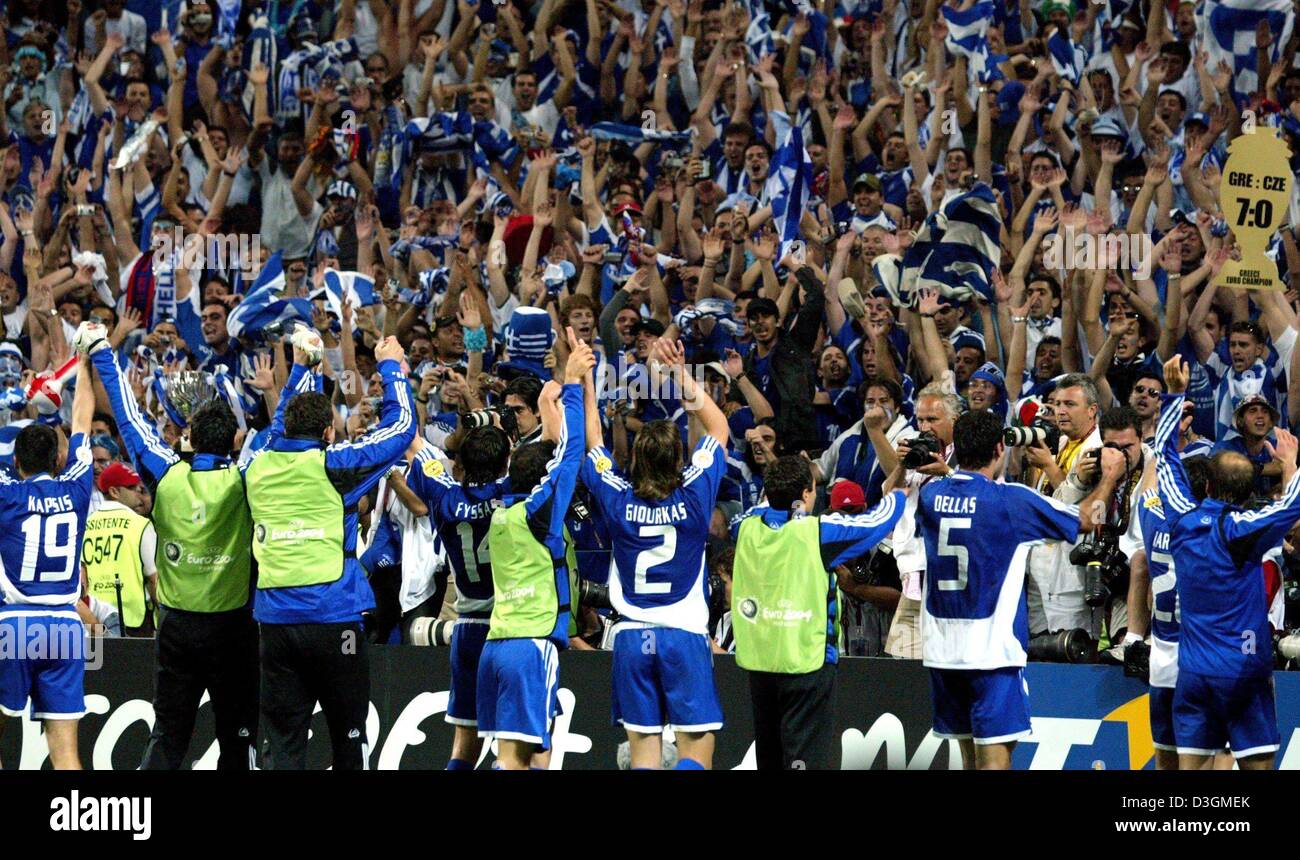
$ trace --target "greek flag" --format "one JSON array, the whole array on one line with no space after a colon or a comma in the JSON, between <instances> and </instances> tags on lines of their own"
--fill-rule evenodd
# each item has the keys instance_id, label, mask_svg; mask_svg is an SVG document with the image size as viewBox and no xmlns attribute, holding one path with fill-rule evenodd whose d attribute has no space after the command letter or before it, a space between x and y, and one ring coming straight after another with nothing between
<instances>
[{"instance_id":1,"label":"greek flag","mask_svg":"<svg viewBox=\"0 0 1300 860\"><path fill-rule=\"evenodd\" d=\"M593 137L599 140L616 140L635 145L647 142L654 142L662 144L677 145L690 144L691 136L689 131L672 131L653 129L647 129L633 125L610 122L599 122L592 125L590 130Z\"/></svg>"},{"instance_id":2,"label":"greek flag","mask_svg":"<svg viewBox=\"0 0 1300 860\"><path fill-rule=\"evenodd\" d=\"M756 63L765 55L774 53L775 49L772 33L772 20L762 0L746 0L746 4L750 17L750 23L745 34L744 38L748 51L748 57L751 64Z\"/></svg>"},{"instance_id":3,"label":"greek flag","mask_svg":"<svg viewBox=\"0 0 1300 860\"><path fill-rule=\"evenodd\" d=\"M466 112L435 113L428 117L419 117L410 121L406 126L405 135L408 143L418 143L418 149L423 151L454 152L469 150L474 142L474 123L472 117Z\"/></svg>"},{"instance_id":4,"label":"greek flag","mask_svg":"<svg viewBox=\"0 0 1300 860\"><path fill-rule=\"evenodd\" d=\"M1058 30L1047 40L1047 48L1055 70L1061 77L1068 80L1074 85L1078 84L1089 59L1089 54L1084 46L1073 42L1069 32Z\"/></svg>"},{"instance_id":5,"label":"greek flag","mask_svg":"<svg viewBox=\"0 0 1300 860\"><path fill-rule=\"evenodd\" d=\"M217 34L233 39L237 27L241 4L241 0L217 0L217 5L219 12L217 23Z\"/></svg>"},{"instance_id":6,"label":"greek flag","mask_svg":"<svg viewBox=\"0 0 1300 860\"><path fill-rule=\"evenodd\" d=\"M296 319L310 325L312 317L312 305L309 300L298 298L284 299L279 297L286 284L281 252L277 251L266 262L251 289L244 299L230 311L227 321L228 334L233 338L239 337L245 332L256 332L273 323Z\"/></svg>"},{"instance_id":7,"label":"greek flag","mask_svg":"<svg viewBox=\"0 0 1300 860\"><path fill-rule=\"evenodd\" d=\"M999 229L1001 222L995 199L987 183L978 182L973 189L954 198L940 211L929 215L913 245L904 254L902 284L899 291L901 299L908 301L915 290L927 287L935 289L946 297L966 302L977 293L993 300L989 279L991 270L1000 263Z\"/></svg>"},{"instance_id":8,"label":"greek flag","mask_svg":"<svg viewBox=\"0 0 1300 860\"><path fill-rule=\"evenodd\" d=\"M778 258L786 256L792 242L801 239L800 224L811 194L813 169L811 159L804 145L802 128L792 124L786 114L774 112L771 116L775 124L778 139L783 141L773 156L764 195L771 203L774 223L777 227L780 242Z\"/></svg>"},{"instance_id":9,"label":"greek flag","mask_svg":"<svg viewBox=\"0 0 1300 860\"><path fill-rule=\"evenodd\" d=\"M1282 48L1289 41L1294 23L1292 0L1203 0L1197 12L1197 31L1201 34L1209 68L1214 69L1220 61L1225 61L1233 68L1233 86L1237 93L1254 93L1258 85L1255 39L1256 28L1261 20L1267 19L1273 36L1271 59L1275 63L1279 60Z\"/></svg>"},{"instance_id":10,"label":"greek flag","mask_svg":"<svg viewBox=\"0 0 1300 860\"><path fill-rule=\"evenodd\" d=\"M987 32L994 14L994 3L990 0L981 0L963 12L946 5L940 8L948 28L948 34L945 39L945 46L950 53L968 58L968 73L972 79L983 81L993 80L1002 77L996 63L1007 58L990 53L987 38Z\"/></svg>"},{"instance_id":11,"label":"greek flag","mask_svg":"<svg viewBox=\"0 0 1300 860\"><path fill-rule=\"evenodd\" d=\"M506 128L491 120L473 122L473 138L488 160L500 162L506 169L512 169L520 154L520 148Z\"/></svg>"},{"instance_id":12,"label":"greek flag","mask_svg":"<svg viewBox=\"0 0 1300 860\"><path fill-rule=\"evenodd\" d=\"M347 295L353 308L378 304L380 299L375 295L373 279L357 272L349 271L340 271L327 267L323 278L327 305L331 312L342 318L341 300L343 295Z\"/></svg>"}]
</instances>

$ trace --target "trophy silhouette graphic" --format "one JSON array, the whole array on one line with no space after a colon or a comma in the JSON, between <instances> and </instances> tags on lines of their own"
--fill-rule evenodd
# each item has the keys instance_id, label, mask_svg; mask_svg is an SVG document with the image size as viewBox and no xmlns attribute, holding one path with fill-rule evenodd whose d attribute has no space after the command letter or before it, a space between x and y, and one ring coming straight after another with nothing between
<instances>
[{"instance_id":1,"label":"trophy silhouette graphic","mask_svg":"<svg viewBox=\"0 0 1300 860\"><path fill-rule=\"evenodd\" d=\"M1247 289L1282 289L1276 266L1265 253L1272 236L1286 220L1291 191L1292 173L1289 165L1290 149L1273 128L1259 126L1254 133L1241 134L1230 142L1228 160L1223 169L1220 187L1220 205L1240 249L1241 259L1226 261L1217 280L1217 285Z\"/></svg>"}]
</instances>

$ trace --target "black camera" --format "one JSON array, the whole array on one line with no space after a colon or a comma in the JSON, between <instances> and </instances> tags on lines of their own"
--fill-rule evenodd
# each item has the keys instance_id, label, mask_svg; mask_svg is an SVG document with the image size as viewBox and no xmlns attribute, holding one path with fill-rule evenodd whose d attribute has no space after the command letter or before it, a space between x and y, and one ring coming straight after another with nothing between
<instances>
[{"instance_id":1,"label":"black camera","mask_svg":"<svg viewBox=\"0 0 1300 860\"><path fill-rule=\"evenodd\" d=\"M1004 444L1010 447L1021 447L1038 444L1043 446L1054 453L1059 447L1060 431L1055 427L1041 419L1036 419L1028 425L1005 428L1003 436Z\"/></svg>"},{"instance_id":2,"label":"black camera","mask_svg":"<svg viewBox=\"0 0 1300 860\"><path fill-rule=\"evenodd\" d=\"M935 457L942 454L944 446L932 431L924 431L908 441L909 450L902 462L907 469L916 469L935 462Z\"/></svg>"},{"instance_id":3,"label":"black camera","mask_svg":"<svg viewBox=\"0 0 1300 860\"><path fill-rule=\"evenodd\" d=\"M608 586L588 580L580 579L578 590L580 605L600 609L614 609L610 601Z\"/></svg>"},{"instance_id":4,"label":"black camera","mask_svg":"<svg viewBox=\"0 0 1300 860\"><path fill-rule=\"evenodd\" d=\"M722 576L715 573L710 573L707 580L708 584L709 628L713 629L717 622L728 609L726 597L726 583Z\"/></svg>"},{"instance_id":5,"label":"black camera","mask_svg":"<svg viewBox=\"0 0 1300 860\"><path fill-rule=\"evenodd\" d=\"M1080 628L1040 634L1031 638L1028 645L1028 659L1037 662L1080 663L1092 662L1095 644L1088 632Z\"/></svg>"},{"instance_id":6,"label":"black camera","mask_svg":"<svg viewBox=\"0 0 1300 860\"><path fill-rule=\"evenodd\" d=\"M498 416L501 429L512 439L517 438L519 434L518 421L514 411L507 407L500 405L465 413L461 417L462 424L470 429L493 425L493 415Z\"/></svg>"},{"instance_id":7,"label":"black camera","mask_svg":"<svg viewBox=\"0 0 1300 860\"><path fill-rule=\"evenodd\" d=\"M1071 550L1069 560L1072 565L1084 567L1084 601L1089 607L1096 608L1106 605L1111 595L1111 586L1128 573L1128 559L1119 548L1115 528L1106 525L1099 535L1090 535Z\"/></svg>"}]
</instances>

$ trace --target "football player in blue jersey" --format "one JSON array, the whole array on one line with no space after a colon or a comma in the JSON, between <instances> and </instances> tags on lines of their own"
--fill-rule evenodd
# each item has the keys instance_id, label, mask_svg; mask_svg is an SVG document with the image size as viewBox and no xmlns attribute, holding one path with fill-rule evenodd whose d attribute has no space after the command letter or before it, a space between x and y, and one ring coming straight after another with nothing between
<instances>
[{"instance_id":1,"label":"football player in blue jersey","mask_svg":"<svg viewBox=\"0 0 1300 860\"><path fill-rule=\"evenodd\" d=\"M71 435L65 443L62 433L47 424L35 423L21 429L14 441L14 462L20 481L0 474L0 643L8 642L10 647L0 646L0 728L4 717L20 717L30 704L32 718L42 720L52 766L61 770L81 770L77 744L78 721L85 713L84 684L84 629L75 605L80 595L80 550L93 487L92 457L87 437L94 413L94 393L89 360L82 357L78 371L72 410Z\"/></svg>"},{"instance_id":2,"label":"football player in blue jersey","mask_svg":"<svg viewBox=\"0 0 1300 860\"><path fill-rule=\"evenodd\" d=\"M957 472L920 488L916 516L929 562L923 585L922 616L923 662L930 670L936 736L958 740L966 769L1009 769L1014 743L1030 734L1027 684L1023 677L1029 635L1024 583L1029 548L1045 540L1072 541L1081 530L1083 515L1097 507L1092 502L1111 490L1127 469L1123 453L1105 448L1098 488L1080 507L1065 505L1022 485L995 483L1004 453L1002 420L990 412L970 412L957 419L953 432Z\"/></svg>"},{"instance_id":3,"label":"football player in blue jersey","mask_svg":"<svg viewBox=\"0 0 1300 860\"><path fill-rule=\"evenodd\" d=\"M1158 487L1169 526L1171 554L1177 571L1176 589L1181 623L1178 650L1178 672L1171 711L1181 770L1212 769L1217 751L1229 746L1241 769L1272 769L1280 740L1274 704L1271 638L1264 592L1260 586L1263 553L1279 543L1300 516L1300 479L1296 462L1299 446L1294 435L1278 427L1272 453L1282 467L1283 491L1278 501L1252 511L1240 507L1252 497L1256 470L1244 455L1226 450L1212 457L1204 497L1200 502L1176 447L1189 371L1180 355L1165 363L1164 372L1168 390L1156 434Z\"/></svg>"},{"instance_id":4,"label":"football player in blue jersey","mask_svg":"<svg viewBox=\"0 0 1300 860\"><path fill-rule=\"evenodd\" d=\"M410 487L428 507L430 520L443 542L456 580L458 617L451 639L451 689L445 720L454 726L454 739L448 770L473 770L483 744L477 733L475 688L479 659L486 640L493 603L493 579L487 537L493 511L497 508L508 491L508 480L504 477L511 449L510 437L500 427L489 425L471 429L460 444L458 457L463 473L461 482L454 481L434 454L433 447L425 447L417 454L407 480Z\"/></svg>"},{"instance_id":5,"label":"football player in blue jersey","mask_svg":"<svg viewBox=\"0 0 1300 860\"><path fill-rule=\"evenodd\" d=\"M722 710L713 680L712 654L708 636L708 592L704 553L712 510L727 467L725 453L728 431L727 417L686 371L684 350L679 341L659 339L650 358L653 371L677 384L695 436L702 432L687 463L678 424L671 421L647 422L635 435L628 476L621 475L604 446L594 400L586 405L587 454L579 475L608 521L612 542L609 597L621 620L614 628L612 709L614 721L628 732L632 769L655 769L662 761L661 737L665 727L674 730L679 756L678 769L706 769L712 765L713 732L722 727Z\"/></svg>"}]
</instances>

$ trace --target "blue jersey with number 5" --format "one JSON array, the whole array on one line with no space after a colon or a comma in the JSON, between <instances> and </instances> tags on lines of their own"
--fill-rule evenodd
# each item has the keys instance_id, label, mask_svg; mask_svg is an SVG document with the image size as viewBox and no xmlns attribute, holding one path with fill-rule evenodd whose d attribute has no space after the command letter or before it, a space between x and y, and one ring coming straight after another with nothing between
<instances>
[{"instance_id":1,"label":"blue jersey with number 5","mask_svg":"<svg viewBox=\"0 0 1300 860\"><path fill-rule=\"evenodd\" d=\"M917 528L925 541L927 568L923 585L923 663L929 667L953 669L990 669L1025 665L1028 631L1024 584L1029 548L1045 540L1072 540L1078 532L1078 508L1055 501L1021 485L998 484L977 473L959 472L948 478L926 484L920 491L916 514Z\"/></svg>"},{"instance_id":2,"label":"blue jersey with number 5","mask_svg":"<svg viewBox=\"0 0 1300 860\"><path fill-rule=\"evenodd\" d=\"M92 459L88 442L84 434L75 434L70 440L66 467L57 478L43 474L27 480L15 481L0 475L0 610L22 606L69 606L80 596L80 549L93 488Z\"/></svg>"},{"instance_id":3,"label":"blue jersey with number 5","mask_svg":"<svg viewBox=\"0 0 1300 860\"><path fill-rule=\"evenodd\" d=\"M662 500L650 501L635 496L632 485L618 472L609 453L602 447L593 448L584 459L579 476L607 521L612 545L609 596L614 609L626 620L676 628L706 635L708 619L708 597L704 555L712 512L726 467L725 453L715 438L707 436L700 441L681 475L681 485Z\"/></svg>"},{"instance_id":4,"label":"blue jersey with number 5","mask_svg":"<svg viewBox=\"0 0 1300 860\"><path fill-rule=\"evenodd\" d=\"M442 541L454 573L458 594L456 609L461 616L472 618L489 618L493 603L493 584L487 537L492 514L508 491L508 480L503 478L491 484L464 487L449 476L431 447L424 447L415 459L407 477L408 486L428 506L430 522Z\"/></svg>"}]
</instances>

